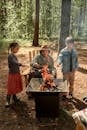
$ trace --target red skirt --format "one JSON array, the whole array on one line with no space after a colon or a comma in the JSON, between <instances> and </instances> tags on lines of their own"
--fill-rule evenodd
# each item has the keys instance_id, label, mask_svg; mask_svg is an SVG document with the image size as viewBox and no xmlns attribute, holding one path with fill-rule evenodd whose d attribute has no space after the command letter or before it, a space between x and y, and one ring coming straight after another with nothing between
<instances>
[{"instance_id":1,"label":"red skirt","mask_svg":"<svg viewBox=\"0 0 87 130\"><path fill-rule=\"evenodd\" d=\"M22 79L20 73L16 73L14 74L10 73L8 76L7 89L7 94L9 95L18 93L22 91L23 89L22 83Z\"/></svg>"}]
</instances>

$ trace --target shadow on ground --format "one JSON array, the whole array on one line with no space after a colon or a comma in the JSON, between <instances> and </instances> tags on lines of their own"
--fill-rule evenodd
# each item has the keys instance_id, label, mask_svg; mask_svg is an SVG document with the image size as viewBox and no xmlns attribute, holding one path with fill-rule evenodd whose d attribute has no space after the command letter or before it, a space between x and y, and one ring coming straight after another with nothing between
<instances>
[{"instance_id":1,"label":"shadow on ground","mask_svg":"<svg viewBox=\"0 0 87 130\"><path fill-rule=\"evenodd\" d=\"M23 102L18 102L20 103L12 104L10 108L5 108L3 109L3 113L4 119L0 119L0 130L13 130L11 129L18 130L23 130L21 129L25 130L29 129L30 130L73 130L75 129L75 125L74 121L70 115L68 114L66 110L60 109L59 114L57 117L53 118L38 118L38 119L34 116L31 115L36 113L34 108L31 112L31 110L27 103Z\"/></svg>"}]
</instances>

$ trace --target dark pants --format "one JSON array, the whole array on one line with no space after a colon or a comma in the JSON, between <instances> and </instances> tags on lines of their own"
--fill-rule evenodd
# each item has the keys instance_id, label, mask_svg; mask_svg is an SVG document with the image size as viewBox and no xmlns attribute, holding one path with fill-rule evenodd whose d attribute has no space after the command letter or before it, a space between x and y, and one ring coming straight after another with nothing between
<instances>
[{"instance_id":1,"label":"dark pants","mask_svg":"<svg viewBox=\"0 0 87 130\"><path fill-rule=\"evenodd\" d=\"M37 71L33 71L35 72L30 72L28 78L28 84L29 84L31 79L34 78L42 78L41 72Z\"/></svg>"}]
</instances>

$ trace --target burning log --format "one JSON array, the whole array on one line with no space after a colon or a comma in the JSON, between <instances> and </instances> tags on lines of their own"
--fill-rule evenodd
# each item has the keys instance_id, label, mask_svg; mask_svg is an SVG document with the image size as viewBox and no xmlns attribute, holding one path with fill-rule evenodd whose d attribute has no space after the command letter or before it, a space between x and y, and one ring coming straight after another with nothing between
<instances>
[{"instance_id":1,"label":"burning log","mask_svg":"<svg viewBox=\"0 0 87 130\"><path fill-rule=\"evenodd\" d=\"M41 75L42 75L43 82L40 86L41 91L45 91L43 90L54 88L52 89L57 89L57 88L53 80L54 77L53 76L50 72L49 74L48 65L44 65L41 71Z\"/></svg>"}]
</instances>

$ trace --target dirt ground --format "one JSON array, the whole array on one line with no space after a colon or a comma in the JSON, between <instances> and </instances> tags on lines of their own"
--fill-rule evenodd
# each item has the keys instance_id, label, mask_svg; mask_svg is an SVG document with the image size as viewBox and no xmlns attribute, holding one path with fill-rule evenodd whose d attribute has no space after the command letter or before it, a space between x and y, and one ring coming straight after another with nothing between
<instances>
[{"instance_id":1,"label":"dirt ground","mask_svg":"<svg viewBox=\"0 0 87 130\"><path fill-rule=\"evenodd\" d=\"M72 113L74 113L74 112L82 109L87 107L87 102L86 104L83 100L82 101L83 97L87 96L87 71L83 68L79 68L77 72L76 73L74 89L74 97L76 97L72 100L61 101L60 104L60 111L58 117L58 118L51 119L53 118L43 118L37 119L35 115L35 104L34 99L28 99L27 94L26 96L25 89L24 76L22 76L23 80L23 84L24 88L23 90L18 96L21 100L21 102L17 104L11 104L13 105L9 108L5 108L6 96L6 91L7 75L8 71L7 62L7 52L4 52L0 54L0 130L22 130L45 130L74 130L75 128L75 124L72 118ZM79 44L77 47L79 58L79 63L84 66L87 67L87 44L81 45ZM39 48L29 47L21 47L18 54L19 61L23 63L28 64L29 60L29 53L28 55L29 50L37 49ZM58 69L57 67L57 72L58 78L62 78L62 75L59 67ZM55 53L54 51L54 59L56 59L57 55L56 51ZM27 69L25 68L21 68L21 72L22 72ZM56 64L55 65L56 67Z\"/></svg>"}]
</instances>

